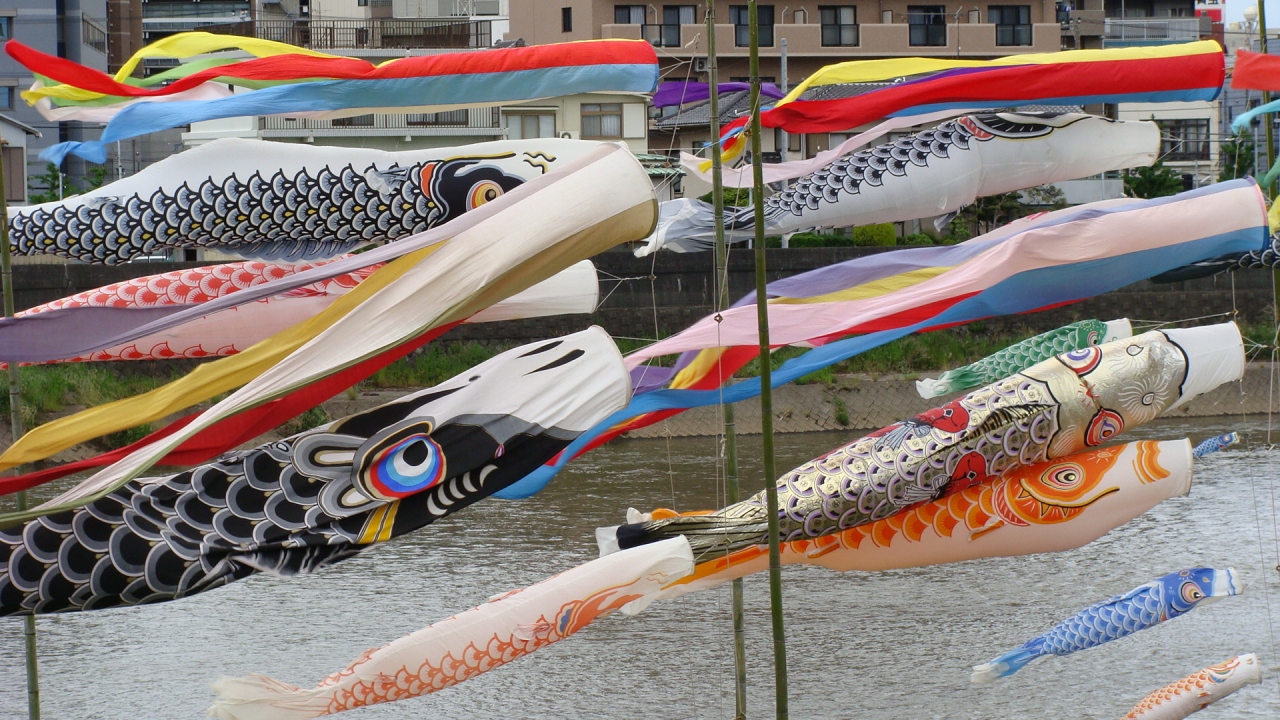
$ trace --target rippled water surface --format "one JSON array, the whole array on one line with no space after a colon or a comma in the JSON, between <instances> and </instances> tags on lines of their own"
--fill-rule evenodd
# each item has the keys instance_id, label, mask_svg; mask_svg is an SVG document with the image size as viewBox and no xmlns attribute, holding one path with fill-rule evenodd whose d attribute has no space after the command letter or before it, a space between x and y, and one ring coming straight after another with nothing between
<instances>
[{"instance_id":1,"label":"rippled water surface","mask_svg":"<svg viewBox=\"0 0 1280 720\"><path fill-rule=\"evenodd\" d=\"M1119 718L1149 691L1241 652L1258 652L1266 669L1265 679L1195 718L1280 718L1279 650L1271 626L1280 622L1273 496L1280 457L1259 450L1234 448L1198 463L1191 496L1171 500L1089 546L1073 552L871 574L845 574L794 565L783 569L792 718ZM40 618L38 623L45 718L199 718L212 699L207 683L217 676L262 672L295 684L310 684L345 665L364 649L387 642L509 589L523 587L595 556L594 527L619 522L628 506L706 508L717 505L713 439L619 441L579 460L540 495L524 502L488 500L434 525L312 576L285 580L258 576L189 599L160 605ZM731 632L727 588L654 605L637 618L610 617L557 645L436 695L349 713L351 718L731 718L733 709ZM969 666L989 660L1090 604L1167 572L1194 565L1235 566L1248 584L1246 593L1132 637L1067 657L1042 660L992 686L970 686ZM750 717L773 717L771 650L766 579L756 575L746 581ZM0 618L0 717L23 717L25 709L21 620ZM1251 449L1264 443L1265 424L1213 421L1160 422L1127 435L1124 439L1205 437L1239 427L1249 431ZM778 468L787 469L853 438L852 432L778 436ZM759 488L758 437L742 438L744 486Z\"/></svg>"}]
</instances>

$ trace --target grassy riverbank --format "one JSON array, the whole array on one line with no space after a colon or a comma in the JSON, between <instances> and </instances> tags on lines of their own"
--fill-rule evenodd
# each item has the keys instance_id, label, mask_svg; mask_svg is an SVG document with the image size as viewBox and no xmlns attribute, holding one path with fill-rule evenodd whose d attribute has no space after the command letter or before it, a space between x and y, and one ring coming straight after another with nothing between
<instances>
[{"instance_id":1,"label":"grassy riverbank","mask_svg":"<svg viewBox=\"0 0 1280 720\"><path fill-rule=\"evenodd\" d=\"M94 406L152 390L184 375L187 367L166 368L162 363L80 363L21 368L23 425L28 428L84 407ZM912 376L957 367L974 361L1033 335L1031 331L1008 333L989 332L980 321L964 327L905 337L799 379L796 384L833 384L837 375L855 373L875 375L888 374ZM438 384L508 349L509 345L443 342L434 344L382 370L348 392L352 397L363 389L420 388ZM108 436L95 443L100 448L114 448L135 441L155 429L150 424ZM323 410L317 408L292 420L283 430L293 433L327 421ZM1275 328L1267 326L1244 327L1246 337L1256 344L1271 345ZM804 348L781 348L770 357L773 368L804 353ZM736 377L753 377L759 373L758 359L745 366ZM645 343L629 340L618 340L620 350L627 354ZM0 411L7 417L9 404L7 393L0 395ZM664 364L674 363L674 358L663 358Z\"/></svg>"}]
</instances>

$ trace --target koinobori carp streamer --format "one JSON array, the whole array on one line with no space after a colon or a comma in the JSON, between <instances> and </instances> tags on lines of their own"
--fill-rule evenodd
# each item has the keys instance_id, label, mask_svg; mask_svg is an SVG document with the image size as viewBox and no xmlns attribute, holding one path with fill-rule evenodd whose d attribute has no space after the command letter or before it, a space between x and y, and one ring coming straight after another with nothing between
<instances>
[{"instance_id":1,"label":"koinobori carp streamer","mask_svg":"<svg viewBox=\"0 0 1280 720\"><path fill-rule=\"evenodd\" d=\"M1196 328L1153 332L1059 355L945 405L872 433L786 474L777 483L781 539L787 540L814 539L896 515L911 507L980 483L1018 467L1059 458L1103 443L1244 373L1243 341L1234 323ZM699 560L763 542L767 532L766 502L764 492L707 515L671 518L617 527L616 547L627 548L677 535L685 535Z\"/></svg>"},{"instance_id":2,"label":"koinobori carp streamer","mask_svg":"<svg viewBox=\"0 0 1280 720\"><path fill-rule=\"evenodd\" d=\"M310 572L355 555L370 545L407 534L465 507L518 480L551 457L587 427L626 403L631 388L617 347L602 329L594 329L509 350L443 383L349 417L172 475L135 480L82 507L43 516L0 531L0 615L33 614L97 609L183 598L262 571L284 576Z\"/></svg>"}]
</instances>

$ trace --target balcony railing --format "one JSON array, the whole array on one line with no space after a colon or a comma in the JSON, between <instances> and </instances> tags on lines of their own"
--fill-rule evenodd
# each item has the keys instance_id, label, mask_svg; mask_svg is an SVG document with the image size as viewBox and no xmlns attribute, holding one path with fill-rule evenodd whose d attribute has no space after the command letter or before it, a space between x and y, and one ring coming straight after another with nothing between
<instances>
[{"instance_id":1,"label":"balcony railing","mask_svg":"<svg viewBox=\"0 0 1280 720\"><path fill-rule=\"evenodd\" d=\"M1185 42L1199 40L1202 31L1200 18L1136 19L1120 19L1106 18L1104 28L1104 39L1109 42L1147 44Z\"/></svg>"},{"instance_id":2,"label":"balcony railing","mask_svg":"<svg viewBox=\"0 0 1280 720\"><path fill-rule=\"evenodd\" d=\"M278 116L267 116L260 119L262 131L272 131L272 135L341 134L357 134L370 131L392 131L396 134L410 134L433 129L448 130L440 134L465 134L465 130L492 131L483 134L500 133L498 107L481 107L437 113L373 114L337 119L298 118Z\"/></svg>"},{"instance_id":3,"label":"balcony railing","mask_svg":"<svg viewBox=\"0 0 1280 720\"><path fill-rule=\"evenodd\" d=\"M367 21L363 20L264 21L232 23L202 28L208 32L255 37L314 49L387 48L415 49L420 48L484 48L492 45L491 21L408 19L376 19Z\"/></svg>"}]
</instances>

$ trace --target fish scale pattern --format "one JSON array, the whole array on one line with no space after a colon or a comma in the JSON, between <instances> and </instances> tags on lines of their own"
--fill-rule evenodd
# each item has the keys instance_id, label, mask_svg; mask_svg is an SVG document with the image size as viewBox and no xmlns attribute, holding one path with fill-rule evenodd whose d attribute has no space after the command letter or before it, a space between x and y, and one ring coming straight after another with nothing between
<instances>
[{"instance_id":1,"label":"fish scale pattern","mask_svg":"<svg viewBox=\"0 0 1280 720\"><path fill-rule=\"evenodd\" d=\"M287 260L300 260L330 257L372 240L393 240L433 228L473 208L480 199L488 200L524 182L493 167L475 167L477 158L455 159L380 170L373 165L361 171L349 164L335 168L324 166L316 170L256 172L243 179L233 175L184 183L173 190L159 189L149 195L93 196L80 205L58 204L11 216L9 241L18 255L54 254L91 263L120 264L134 257L178 247L215 248L248 257Z\"/></svg>"},{"instance_id":2,"label":"fish scale pattern","mask_svg":"<svg viewBox=\"0 0 1280 720\"><path fill-rule=\"evenodd\" d=\"M1166 619L1161 585L1145 587L1125 596L1117 596L1089 607L1055 627L1054 629L1032 642L1038 644L1039 654L1065 655L1123 637L1152 626Z\"/></svg>"},{"instance_id":3,"label":"fish scale pattern","mask_svg":"<svg viewBox=\"0 0 1280 720\"><path fill-rule=\"evenodd\" d=\"M179 598L220 586L263 569L283 576L308 572L356 553L355 543L368 515L367 501L354 505L351 481L340 482L301 472L291 459L298 436L245 452L229 454L212 463L158 481L131 482L111 494L78 509L37 518L23 526L0 531L0 614L44 613L140 604ZM331 436L341 448L363 439ZM323 440L325 433L302 435L313 441Z\"/></svg>"},{"instance_id":4,"label":"fish scale pattern","mask_svg":"<svg viewBox=\"0 0 1280 720\"><path fill-rule=\"evenodd\" d=\"M789 214L799 216L806 210L817 210L820 204L836 202L841 194L859 194L863 185L879 187L886 175L904 176L911 167L927 167L930 158L947 158L953 149L968 150L975 133L961 121L951 120L941 124L936 128L866 149L843 155L814 173L806 176L765 200L765 218L770 220ZM745 208L729 219L729 228L736 229L741 222L750 227L753 221L752 208Z\"/></svg>"}]
</instances>

